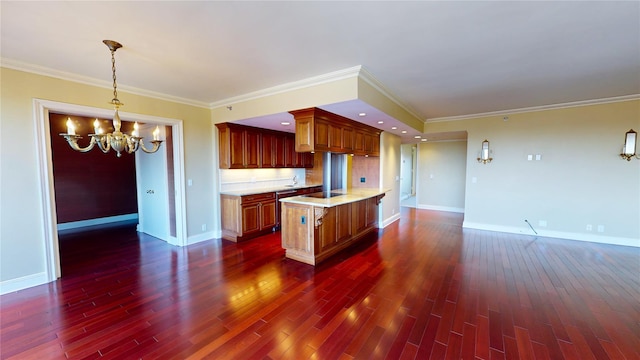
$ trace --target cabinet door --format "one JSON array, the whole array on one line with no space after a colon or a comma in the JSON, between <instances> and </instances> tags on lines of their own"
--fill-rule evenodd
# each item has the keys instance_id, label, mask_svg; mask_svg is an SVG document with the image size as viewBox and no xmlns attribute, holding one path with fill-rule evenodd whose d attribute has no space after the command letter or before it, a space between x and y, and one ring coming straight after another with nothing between
<instances>
[{"instance_id":1,"label":"cabinet door","mask_svg":"<svg viewBox=\"0 0 640 360\"><path fill-rule=\"evenodd\" d=\"M315 151L329 151L330 147L330 139L329 141L330 132L329 123L326 121L317 119L315 122Z\"/></svg>"},{"instance_id":2,"label":"cabinet door","mask_svg":"<svg viewBox=\"0 0 640 360\"><path fill-rule=\"evenodd\" d=\"M285 137L284 146L285 163L285 167L289 168L293 167L296 162L297 158L296 159L295 144L295 140L290 137Z\"/></svg>"},{"instance_id":3,"label":"cabinet door","mask_svg":"<svg viewBox=\"0 0 640 360\"><path fill-rule=\"evenodd\" d=\"M365 144L364 137L364 132L362 131L356 130L354 136L354 141L353 148L354 152L358 153L359 154L364 154L364 142Z\"/></svg>"},{"instance_id":4,"label":"cabinet door","mask_svg":"<svg viewBox=\"0 0 640 360\"><path fill-rule=\"evenodd\" d=\"M367 226L370 227L375 226L377 225L378 217L378 201L376 197L374 197L366 200L367 212L366 219L367 217Z\"/></svg>"},{"instance_id":5,"label":"cabinet door","mask_svg":"<svg viewBox=\"0 0 640 360\"><path fill-rule=\"evenodd\" d=\"M229 127L229 154L230 160L229 162L230 168L244 168L245 166L244 156L245 148L245 141L244 132L245 131Z\"/></svg>"},{"instance_id":6,"label":"cabinet door","mask_svg":"<svg viewBox=\"0 0 640 360\"><path fill-rule=\"evenodd\" d=\"M246 130L245 133L245 168L256 168L260 167L260 160L261 160L259 155L261 144L260 145L261 136L260 132L252 130Z\"/></svg>"},{"instance_id":7,"label":"cabinet door","mask_svg":"<svg viewBox=\"0 0 640 360\"><path fill-rule=\"evenodd\" d=\"M275 167L275 145L277 138L276 134L266 133L262 133L261 150L261 164L262 168L270 168Z\"/></svg>"},{"instance_id":8,"label":"cabinet door","mask_svg":"<svg viewBox=\"0 0 640 360\"><path fill-rule=\"evenodd\" d=\"M260 228L261 230L274 228L276 224L276 201L269 201L267 202L260 202L260 210L261 224Z\"/></svg>"},{"instance_id":9,"label":"cabinet door","mask_svg":"<svg viewBox=\"0 0 640 360\"><path fill-rule=\"evenodd\" d=\"M375 156L379 156L380 152L380 134L373 134L372 141L373 139L373 147L371 155Z\"/></svg>"},{"instance_id":10,"label":"cabinet door","mask_svg":"<svg viewBox=\"0 0 640 360\"><path fill-rule=\"evenodd\" d=\"M313 168L314 166L314 153L299 153L302 154L302 167L307 168Z\"/></svg>"},{"instance_id":11,"label":"cabinet door","mask_svg":"<svg viewBox=\"0 0 640 360\"><path fill-rule=\"evenodd\" d=\"M354 131L352 127L346 126L342 128L342 147L345 152L350 152L354 150Z\"/></svg>"},{"instance_id":12,"label":"cabinet door","mask_svg":"<svg viewBox=\"0 0 640 360\"><path fill-rule=\"evenodd\" d=\"M249 204L242 204L242 228L243 236L256 232L260 230L260 222L259 203L253 203Z\"/></svg>"},{"instance_id":13,"label":"cabinet door","mask_svg":"<svg viewBox=\"0 0 640 360\"><path fill-rule=\"evenodd\" d=\"M364 133L364 150L367 154L371 154L373 151L373 135L367 132L368 133Z\"/></svg>"},{"instance_id":14,"label":"cabinet door","mask_svg":"<svg viewBox=\"0 0 640 360\"><path fill-rule=\"evenodd\" d=\"M273 156L274 162L274 167L278 168L282 168L286 167L285 152L285 143L288 136L283 136L277 135L274 140L274 152Z\"/></svg>"},{"instance_id":15,"label":"cabinet door","mask_svg":"<svg viewBox=\"0 0 640 360\"><path fill-rule=\"evenodd\" d=\"M329 123L328 127L329 133L329 150L336 152L343 152L342 137L342 127L337 124Z\"/></svg>"},{"instance_id":16,"label":"cabinet door","mask_svg":"<svg viewBox=\"0 0 640 360\"><path fill-rule=\"evenodd\" d=\"M353 208L352 207L353 213L353 224L354 234L359 234L367 228L367 200L362 200L352 204Z\"/></svg>"},{"instance_id":17,"label":"cabinet door","mask_svg":"<svg viewBox=\"0 0 640 360\"><path fill-rule=\"evenodd\" d=\"M337 216L336 237L336 242L340 242L342 241L351 239L352 235L352 226L351 222L352 214L351 212L352 208L352 204L346 204L337 206L337 211L336 218Z\"/></svg>"},{"instance_id":18,"label":"cabinet door","mask_svg":"<svg viewBox=\"0 0 640 360\"><path fill-rule=\"evenodd\" d=\"M335 245L337 240L336 227L336 207L332 207L327 209L327 213L323 216L322 223L318 228L317 231L319 241L318 242L319 250L318 248L318 253L329 249Z\"/></svg>"}]
</instances>

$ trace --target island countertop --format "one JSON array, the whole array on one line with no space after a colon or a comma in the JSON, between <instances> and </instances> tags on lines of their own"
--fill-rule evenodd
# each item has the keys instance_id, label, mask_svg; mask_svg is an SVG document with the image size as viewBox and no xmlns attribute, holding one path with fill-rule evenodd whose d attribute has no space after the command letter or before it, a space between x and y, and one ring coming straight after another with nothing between
<instances>
[{"instance_id":1,"label":"island countertop","mask_svg":"<svg viewBox=\"0 0 640 360\"><path fill-rule=\"evenodd\" d=\"M346 189L332 190L331 192L337 195L327 198L314 197L311 195L298 196L281 199L280 201L284 203L288 203L306 205L321 207L332 207L362 200L384 194L390 191L390 189L371 188L357 188L353 189L344 190Z\"/></svg>"}]
</instances>

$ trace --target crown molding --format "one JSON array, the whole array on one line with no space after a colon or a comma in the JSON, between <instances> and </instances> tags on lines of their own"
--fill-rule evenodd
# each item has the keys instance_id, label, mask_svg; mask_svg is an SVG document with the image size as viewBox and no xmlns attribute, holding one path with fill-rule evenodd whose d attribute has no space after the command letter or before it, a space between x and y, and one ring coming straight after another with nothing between
<instances>
[{"instance_id":1,"label":"crown molding","mask_svg":"<svg viewBox=\"0 0 640 360\"><path fill-rule=\"evenodd\" d=\"M426 124L430 123L454 121L464 120L482 117L499 116L509 115L518 113L522 113L540 111L551 110L575 107L611 103L635 100L640 100L640 94L628 95L608 98L587 100L539 106L489 112L464 115L447 117L443 117L428 119L424 120Z\"/></svg>"},{"instance_id":2,"label":"crown molding","mask_svg":"<svg viewBox=\"0 0 640 360\"><path fill-rule=\"evenodd\" d=\"M73 82L103 88L112 89L112 82L72 73L53 69L41 66L6 58L0 58L0 67L26 72ZM209 108L207 103L161 93L129 86L118 84L118 90L133 94L187 105L204 108Z\"/></svg>"},{"instance_id":3,"label":"crown molding","mask_svg":"<svg viewBox=\"0 0 640 360\"><path fill-rule=\"evenodd\" d=\"M353 67L296 81L275 86L256 91L233 97L209 103L209 107L212 109L224 106L227 106L242 102L253 100L287 92L306 88L340 80L357 77L361 70L362 66L358 65Z\"/></svg>"}]
</instances>

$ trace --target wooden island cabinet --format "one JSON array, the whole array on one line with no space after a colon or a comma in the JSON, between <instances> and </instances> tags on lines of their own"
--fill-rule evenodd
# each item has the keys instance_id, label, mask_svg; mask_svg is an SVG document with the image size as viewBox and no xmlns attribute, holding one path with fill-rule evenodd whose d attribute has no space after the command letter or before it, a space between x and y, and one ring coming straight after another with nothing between
<instances>
[{"instance_id":1,"label":"wooden island cabinet","mask_svg":"<svg viewBox=\"0 0 640 360\"><path fill-rule=\"evenodd\" d=\"M342 195L326 198L306 197L302 196L289 198L281 200L282 246L286 251L286 257L311 265L315 265L351 245L377 228L379 205L385 194L385 190L369 189L358 189L351 191L343 191Z\"/></svg>"}]
</instances>

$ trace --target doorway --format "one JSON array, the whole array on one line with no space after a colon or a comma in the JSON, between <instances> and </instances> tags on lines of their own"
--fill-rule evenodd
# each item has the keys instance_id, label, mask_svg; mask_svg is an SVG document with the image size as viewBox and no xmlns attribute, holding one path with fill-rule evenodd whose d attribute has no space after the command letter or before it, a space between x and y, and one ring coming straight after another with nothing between
<instances>
[{"instance_id":1,"label":"doorway","mask_svg":"<svg viewBox=\"0 0 640 360\"><path fill-rule=\"evenodd\" d=\"M400 206L416 207L416 177L417 155L417 144L401 144L401 155L400 198Z\"/></svg>"},{"instance_id":2,"label":"doorway","mask_svg":"<svg viewBox=\"0 0 640 360\"><path fill-rule=\"evenodd\" d=\"M53 281L61 276L58 232L55 197L55 190L53 184L53 175L49 112L53 112L75 114L88 117L111 118L113 114L111 110L76 105L35 99L34 103L35 115L36 142L38 149L38 163L41 191L42 214L44 227L44 238L46 253L46 266L45 270L47 281ZM186 211L184 179L183 148L183 126L181 120L129 113L120 112L120 117L125 121L136 121L149 124L166 125L171 129L171 137L173 144L170 158L172 163L173 187L173 211L175 215L175 236L164 239L174 245L183 246L187 245L186 232ZM166 162L162 167L156 170L166 175L169 171ZM167 204L169 204L169 193L163 192ZM139 208L139 212L144 210Z\"/></svg>"}]
</instances>

